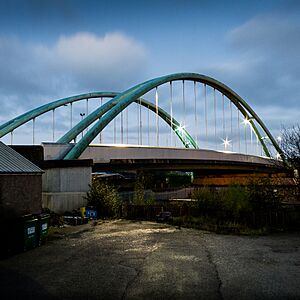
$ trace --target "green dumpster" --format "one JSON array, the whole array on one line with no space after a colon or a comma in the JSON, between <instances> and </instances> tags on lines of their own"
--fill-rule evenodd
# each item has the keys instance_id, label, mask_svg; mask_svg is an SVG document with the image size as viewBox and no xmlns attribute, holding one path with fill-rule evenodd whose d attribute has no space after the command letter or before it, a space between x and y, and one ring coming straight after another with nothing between
<instances>
[{"instance_id":1,"label":"green dumpster","mask_svg":"<svg viewBox=\"0 0 300 300\"><path fill-rule=\"evenodd\" d=\"M48 237L49 223L50 215L48 214L40 214L42 215L38 215L38 237L39 245L44 244L46 241Z\"/></svg>"},{"instance_id":2,"label":"green dumpster","mask_svg":"<svg viewBox=\"0 0 300 300\"><path fill-rule=\"evenodd\" d=\"M34 248L38 246L38 219L32 216L24 216L23 219L23 250L26 251L30 249Z\"/></svg>"}]
</instances>

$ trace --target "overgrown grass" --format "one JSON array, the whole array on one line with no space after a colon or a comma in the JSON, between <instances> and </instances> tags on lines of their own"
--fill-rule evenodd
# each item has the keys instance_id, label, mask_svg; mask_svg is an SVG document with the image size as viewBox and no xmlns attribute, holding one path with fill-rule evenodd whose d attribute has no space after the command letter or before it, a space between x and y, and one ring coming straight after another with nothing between
<instances>
[{"instance_id":1,"label":"overgrown grass","mask_svg":"<svg viewBox=\"0 0 300 300\"><path fill-rule=\"evenodd\" d=\"M271 228L265 227L258 228L256 229L247 227L246 225L234 222L229 221L221 224L219 224L215 218L211 218L206 216L201 216L197 217L174 217L173 220L172 225L179 227L190 228L207 231L214 232L221 234L234 234L252 236L260 235L264 235L268 234L272 232Z\"/></svg>"}]
</instances>

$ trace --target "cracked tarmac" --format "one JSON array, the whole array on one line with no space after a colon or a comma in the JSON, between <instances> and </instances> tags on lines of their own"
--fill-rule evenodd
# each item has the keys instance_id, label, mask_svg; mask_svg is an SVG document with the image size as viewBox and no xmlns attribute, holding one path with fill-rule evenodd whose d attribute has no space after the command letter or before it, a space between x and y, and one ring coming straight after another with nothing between
<instances>
[{"instance_id":1,"label":"cracked tarmac","mask_svg":"<svg viewBox=\"0 0 300 300\"><path fill-rule=\"evenodd\" d=\"M118 220L114 221L100 222L96 227L89 224L76 227L55 230L47 244L27 252L0 261L0 279L1 299L300 299L300 233L283 233L269 236L253 237L222 235L191 229L180 229L164 224Z\"/></svg>"}]
</instances>

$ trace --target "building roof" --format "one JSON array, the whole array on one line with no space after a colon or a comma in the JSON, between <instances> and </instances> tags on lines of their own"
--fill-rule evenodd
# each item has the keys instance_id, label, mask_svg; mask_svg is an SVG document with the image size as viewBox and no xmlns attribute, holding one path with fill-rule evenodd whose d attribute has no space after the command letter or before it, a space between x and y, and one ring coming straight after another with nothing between
<instances>
[{"instance_id":1,"label":"building roof","mask_svg":"<svg viewBox=\"0 0 300 300\"><path fill-rule=\"evenodd\" d=\"M0 143L0 174L31 173L43 173L43 172L40 168L24 157L14 150L8 146L1 142Z\"/></svg>"}]
</instances>

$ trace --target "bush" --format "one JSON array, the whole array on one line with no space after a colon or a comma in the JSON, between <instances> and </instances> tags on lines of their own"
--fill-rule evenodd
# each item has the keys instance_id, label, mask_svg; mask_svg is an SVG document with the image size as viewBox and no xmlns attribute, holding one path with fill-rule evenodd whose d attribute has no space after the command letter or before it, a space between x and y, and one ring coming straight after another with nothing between
<instances>
[{"instance_id":1,"label":"bush","mask_svg":"<svg viewBox=\"0 0 300 300\"><path fill-rule=\"evenodd\" d=\"M220 207L216 191L207 187L203 187L201 188L193 191L191 198L194 200L196 200L195 205L198 209L205 211L213 210L215 209L219 209Z\"/></svg>"},{"instance_id":2,"label":"bush","mask_svg":"<svg viewBox=\"0 0 300 300\"><path fill-rule=\"evenodd\" d=\"M145 204L148 205L154 205L156 204L156 200L155 193L152 191L151 191L146 195Z\"/></svg>"},{"instance_id":3,"label":"bush","mask_svg":"<svg viewBox=\"0 0 300 300\"><path fill-rule=\"evenodd\" d=\"M145 181L145 177L143 173L142 172L138 174L134 187L134 193L133 200L133 204L138 205L142 205L145 203L144 199Z\"/></svg>"},{"instance_id":4,"label":"bush","mask_svg":"<svg viewBox=\"0 0 300 300\"><path fill-rule=\"evenodd\" d=\"M151 185L151 182L152 176L148 174L143 172L139 172L134 185L134 192L133 199L132 203L135 205L154 205L156 202L155 193L152 191L148 192L150 191L145 192L145 189Z\"/></svg>"},{"instance_id":5,"label":"bush","mask_svg":"<svg viewBox=\"0 0 300 300\"><path fill-rule=\"evenodd\" d=\"M222 198L222 203L224 211L232 215L234 219L235 218L238 218L242 212L246 212L251 210L251 206L249 200L249 194L245 187L242 187L238 185L232 185L227 188L227 189L223 191L222 196L219 198Z\"/></svg>"},{"instance_id":6,"label":"bush","mask_svg":"<svg viewBox=\"0 0 300 300\"><path fill-rule=\"evenodd\" d=\"M122 204L121 199L115 187L105 182L101 182L94 178L90 187L90 191L87 194L86 198L88 202L87 205L96 207L98 214L98 216L103 217L116 217L119 212L121 204Z\"/></svg>"},{"instance_id":7,"label":"bush","mask_svg":"<svg viewBox=\"0 0 300 300\"><path fill-rule=\"evenodd\" d=\"M278 191L276 186L273 185L270 179L266 178L259 178L261 179L252 180L247 187L247 191L249 195L250 204L253 210L279 209L281 207L281 203L283 199Z\"/></svg>"}]
</instances>

